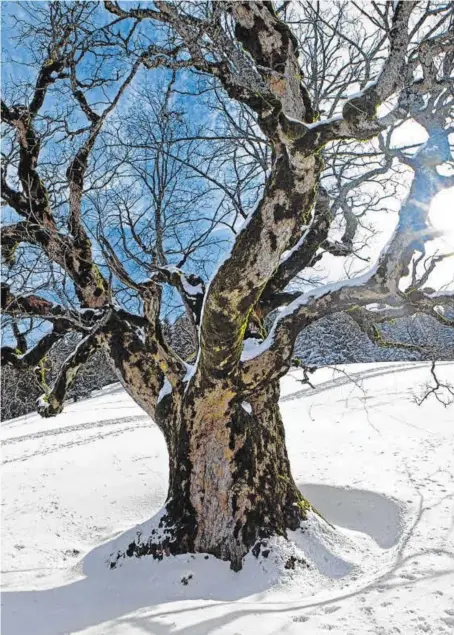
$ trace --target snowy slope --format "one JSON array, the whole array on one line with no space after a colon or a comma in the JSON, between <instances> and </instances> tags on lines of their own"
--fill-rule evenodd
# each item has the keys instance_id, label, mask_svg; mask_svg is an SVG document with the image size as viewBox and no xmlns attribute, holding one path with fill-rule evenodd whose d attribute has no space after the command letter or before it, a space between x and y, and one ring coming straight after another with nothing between
<instances>
[{"instance_id":1,"label":"snowy slope","mask_svg":"<svg viewBox=\"0 0 454 635\"><path fill-rule=\"evenodd\" d=\"M159 563L148 559L130 560L111 572L105 564L110 554L136 534L134 527L149 520L160 509L166 494L167 456L160 432L118 385L109 386L87 401L69 404L64 413L49 421L32 414L3 423L2 570L2 634L7 635L56 635L82 632L87 635L204 634L215 633L222 635L321 633L332 631L343 635L437 633L454 632L454 405L446 408L432 398L419 407L412 400L430 378L427 363L393 363L320 369L312 377L315 390L301 384L297 370L283 380L281 402L294 475L303 492L337 530L314 518L308 530L291 535L295 542L284 545L277 541L271 558L259 561L249 555L240 574L231 572L227 564L201 555L170 558ZM283 564L290 554L303 554L310 567L285 570ZM454 384L454 363L443 363L438 372Z\"/></svg>"}]
</instances>

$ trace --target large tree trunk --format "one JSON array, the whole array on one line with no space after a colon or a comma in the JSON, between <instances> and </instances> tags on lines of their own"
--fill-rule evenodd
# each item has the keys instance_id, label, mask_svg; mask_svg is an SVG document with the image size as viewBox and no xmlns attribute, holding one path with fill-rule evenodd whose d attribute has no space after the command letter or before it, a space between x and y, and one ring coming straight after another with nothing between
<instances>
[{"instance_id":1,"label":"large tree trunk","mask_svg":"<svg viewBox=\"0 0 454 635\"><path fill-rule=\"evenodd\" d=\"M158 410L158 415L171 417L167 438L170 468L169 493L163 522L167 538L161 546L150 541L147 548L138 550L131 546L131 554L151 553L160 555L163 551L172 553L193 552L209 553L231 562L232 568L240 569L244 555L255 545L258 554L261 540L273 535L286 536L286 529L296 529L304 517L307 504L293 481L286 449L284 428L278 407L279 389L278 382L258 391L246 401L232 392L229 399L192 398L191 394L174 394L163 399Z\"/></svg>"}]
</instances>

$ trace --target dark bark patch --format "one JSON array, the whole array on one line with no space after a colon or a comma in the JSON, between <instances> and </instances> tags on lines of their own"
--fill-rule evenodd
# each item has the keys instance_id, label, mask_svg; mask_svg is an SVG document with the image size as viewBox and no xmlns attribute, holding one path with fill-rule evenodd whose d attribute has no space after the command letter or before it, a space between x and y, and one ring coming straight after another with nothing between
<instances>
[{"instance_id":1,"label":"dark bark patch","mask_svg":"<svg viewBox=\"0 0 454 635\"><path fill-rule=\"evenodd\" d=\"M287 215L288 211L286 207L280 204L276 204L274 207L273 212L274 221L277 223L285 219Z\"/></svg>"}]
</instances>

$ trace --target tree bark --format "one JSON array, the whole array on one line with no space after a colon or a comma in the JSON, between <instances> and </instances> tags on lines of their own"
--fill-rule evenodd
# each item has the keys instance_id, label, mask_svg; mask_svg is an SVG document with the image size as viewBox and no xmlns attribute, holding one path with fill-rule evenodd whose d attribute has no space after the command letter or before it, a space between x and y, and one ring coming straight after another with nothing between
<instances>
[{"instance_id":1,"label":"tree bark","mask_svg":"<svg viewBox=\"0 0 454 635\"><path fill-rule=\"evenodd\" d=\"M165 528L166 539L159 544L151 537L147 544L130 545L128 556L150 554L161 557L164 552L174 554L192 552L207 553L231 562L233 570L240 570L244 556L252 547L257 555L260 551L261 543L271 536L286 536L287 529L296 529L304 518L308 505L296 486L292 477L285 442L285 433L278 403L280 385L276 382L246 398L233 391L225 399L193 398L191 391L169 394L161 400L156 411L157 417L167 419L167 423L160 424L163 429L171 431L166 436L169 454L170 476L166 512L160 526Z\"/></svg>"}]
</instances>

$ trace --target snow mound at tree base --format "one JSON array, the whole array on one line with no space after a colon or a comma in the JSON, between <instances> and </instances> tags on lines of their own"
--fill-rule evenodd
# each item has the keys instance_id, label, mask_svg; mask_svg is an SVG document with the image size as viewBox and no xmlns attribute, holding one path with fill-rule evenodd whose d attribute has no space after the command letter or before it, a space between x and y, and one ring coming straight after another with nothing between
<instances>
[{"instance_id":1,"label":"snow mound at tree base","mask_svg":"<svg viewBox=\"0 0 454 635\"><path fill-rule=\"evenodd\" d=\"M395 550L392 546L383 549L377 542L375 534L367 533L368 527L362 527L357 517L367 516L372 502L379 497L384 512L388 500L388 512L382 520L394 535L402 531L401 508L391 500L372 492L334 488L336 492L337 507L343 510L342 524L353 528L332 525L329 516L326 521L314 512L308 512L308 517L299 530L288 532L288 539L278 536L262 540L244 557L242 570L236 573L230 569L229 563L207 554L185 554L173 556L165 549L159 549L160 540L165 545L168 530L161 525L166 509L161 510L150 520L135 527L91 552L83 561L83 573L90 578L105 574L101 570L111 570L110 574L138 580L145 576L150 593L160 596L163 583L167 589L167 602L170 595L177 599L184 591L184 597L194 599L237 600L273 590L273 594L297 586L300 590L301 598L332 590L337 590L369 583L386 570ZM322 491L326 489L325 496L316 498L323 508L329 508L331 491L320 486ZM154 555L140 555L151 551L140 546L152 545ZM305 489L316 493L318 485L306 485ZM389 514L389 509L399 509L399 514ZM390 528L389 522L398 522L397 526ZM353 502L360 500L362 508ZM364 531L354 529L359 524Z\"/></svg>"}]
</instances>

